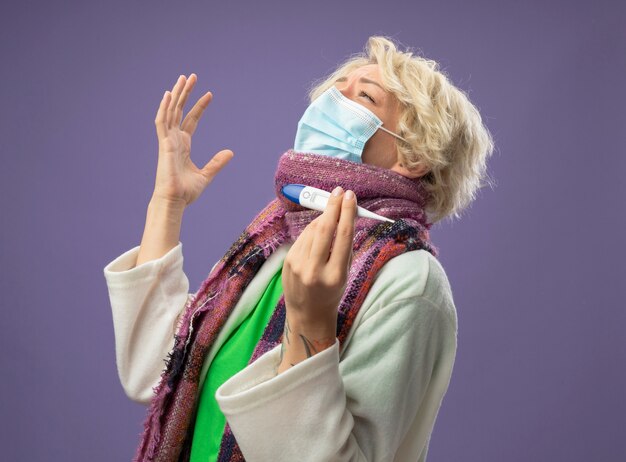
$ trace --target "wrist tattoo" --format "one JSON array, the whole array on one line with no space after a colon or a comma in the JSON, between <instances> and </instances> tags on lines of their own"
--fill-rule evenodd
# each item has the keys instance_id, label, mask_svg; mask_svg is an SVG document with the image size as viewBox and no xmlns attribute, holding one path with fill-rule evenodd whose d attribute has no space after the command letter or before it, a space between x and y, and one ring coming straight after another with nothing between
<instances>
[{"instance_id":1,"label":"wrist tattoo","mask_svg":"<svg viewBox=\"0 0 626 462\"><path fill-rule=\"evenodd\" d=\"M336 337L323 338L319 340L311 340L301 333L297 333L301 341L307 358L309 358L323 350L332 346L336 342ZM292 346L290 339L293 332L286 316L285 321L283 339L281 343L280 356L281 365L286 358L288 346ZM289 362L290 367L296 365L293 363Z\"/></svg>"},{"instance_id":2,"label":"wrist tattoo","mask_svg":"<svg viewBox=\"0 0 626 462\"><path fill-rule=\"evenodd\" d=\"M318 353L317 349L313 346L312 342L303 335L299 334L300 337L303 343L307 356L307 358L310 358L313 354L311 351L312 349L314 353Z\"/></svg>"},{"instance_id":3,"label":"wrist tattoo","mask_svg":"<svg viewBox=\"0 0 626 462\"><path fill-rule=\"evenodd\" d=\"M289 335L289 334L291 331L289 324L288 318L285 318L285 321L284 334L288 344L290 344Z\"/></svg>"}]
</instances>

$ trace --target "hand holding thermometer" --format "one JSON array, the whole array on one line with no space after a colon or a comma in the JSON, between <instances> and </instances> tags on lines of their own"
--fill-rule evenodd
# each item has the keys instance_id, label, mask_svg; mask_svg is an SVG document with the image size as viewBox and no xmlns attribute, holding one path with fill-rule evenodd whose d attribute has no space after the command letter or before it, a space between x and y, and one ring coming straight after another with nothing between
<instances>
[{"instance_id":1,"label":"hand holding thermometer","mask_svg":"<svg viewBox=\"0 0 626 462\"><path fill-rule=\"evenodd\" d=\"M288 184L282 187L282 194L291 201L302 206L313 210L324 211L331 193L314 187L298 184ZM393 223L395 221L381 216L359 206L357 206L357 216L365 218L369 218Z\"/></svg>"}]
</instances>

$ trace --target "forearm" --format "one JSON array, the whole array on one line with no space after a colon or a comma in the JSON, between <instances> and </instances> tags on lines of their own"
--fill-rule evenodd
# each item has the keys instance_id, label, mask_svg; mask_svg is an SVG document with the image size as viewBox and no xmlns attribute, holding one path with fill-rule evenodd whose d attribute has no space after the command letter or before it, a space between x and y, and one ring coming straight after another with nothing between
<instances>
[{"instance_id":1,"label":"forearm","mask_svg":"<svg viewBox=\"0 0 626 462\"><path fill-rule=\"evenodd\" d=\"M179 241L183 215L185 207L179 204L163 200L152 198L147 208L146 221L138 255L136 265L152 260L160 258L177 245Z\"/></svg>"}]
</instances>

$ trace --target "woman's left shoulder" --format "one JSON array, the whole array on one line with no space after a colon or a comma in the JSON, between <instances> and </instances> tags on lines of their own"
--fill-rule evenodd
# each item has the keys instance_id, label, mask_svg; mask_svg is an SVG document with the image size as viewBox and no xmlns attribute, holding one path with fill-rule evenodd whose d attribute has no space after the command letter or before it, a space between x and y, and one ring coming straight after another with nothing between
<instances>
[{"instance_id":1,"label":"woman's left shoulder","mask_svg":"<svg viewBox=\"0 0 626 462\"><path fill-rule=\"evenodd\" d=\"M423 249L406 252L391 259L381 268L368 294L370 301L380 306L386 306L401 300L424 300L435 306L448 311L455 311L451 286L445 270L439 260L429 252Z\"/></svg>"}]
</instances>

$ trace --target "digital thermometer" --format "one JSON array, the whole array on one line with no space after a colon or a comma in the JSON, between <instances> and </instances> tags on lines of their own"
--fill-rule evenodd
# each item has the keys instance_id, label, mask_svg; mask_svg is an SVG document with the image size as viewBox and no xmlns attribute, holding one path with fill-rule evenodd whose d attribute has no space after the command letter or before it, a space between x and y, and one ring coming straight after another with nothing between
<instances>
[{"instance_id":1,"label":"digital thermometer","mask_svg":"<svg viewBox=\"0 0 626 462\"><path fill-rule=\"evenodd\" d=\"M307 208L319 211L324 211L331 193L314 187L298 184L289 184L282 187L282 194L287 198L293 202ZM369 218L393 223L395 221L379 215L357 205L357 216L365 218Z\"/></svg>"}]
</instances>

